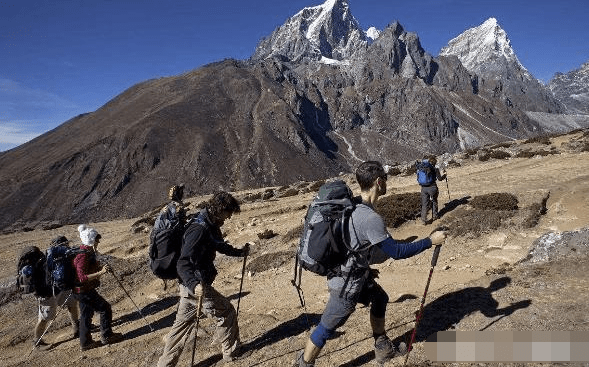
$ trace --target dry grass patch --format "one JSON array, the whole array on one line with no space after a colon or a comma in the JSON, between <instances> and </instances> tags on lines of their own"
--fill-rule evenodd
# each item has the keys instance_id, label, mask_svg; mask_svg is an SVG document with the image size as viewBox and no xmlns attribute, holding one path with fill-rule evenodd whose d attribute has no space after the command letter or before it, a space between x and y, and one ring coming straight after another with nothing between
<instances>
[{"instance_id":1,"label":"dry grass patch","mask_svg":"<svg viewBox=\"0 0 589 367\"><path fill-rule=\"evenodd\" d=\"M385 224L389 227L395 228L410 220L415 220L420 215L421 205L420 193L411 193L395 194L379 198L375 208L378 213L384 218Z\"/></svg>"},{"instance_id":2,"label":"dry grass patch","mask_svg":"<svg viewBox=\"0 0 589 367\"><path fill-rule=\"evenodd\" d=\"M514 212L510 210L506 211L502 210L484 209L475 209L466 207L457 209L453 214L451 219L444 221L445 225L449 227L448 234L452 237L460 237L475 238L485 233L498 229L502 225L502 221L513 216Z\"/></svg>"},{"instance_id":3,"label":"dry grass patch","mask_svg":"<svg viewBox=\"0 0 589 367\"><path fill-rule=\"evenodd\" d=\"M264 254L254 259L248 264L246 266L246 270L251 272L258 273L271 269L275 268L279 268L286 264L290 261L294 261L295 251L283 251L279 252L271 253Z\"/></svg>"},{"instance_id":4,"label":"dry grass patch","mask_svg":"<svg viewBox=\"0 0 589 367\"><path fill-rule=\"evenodd\" d=\"M483 195L476 196L468 202L472 207L476 209L491 210L518 210L518 200L516 196L512 194L508 193L491 193Z\"/></svg>"},{"instance_id":5,"label":"dry grass patch","mask_svg":"<svg viewBox=\"0 0 589 367\"><path fill-rule=\"evenodd\" d=\"M493 150L491 151L482 153L479 157L478 156L479 161L487 161L490 159L496 159L501 160L511 158L511 154L507 152L500 150Z\"/></svg>"},{"instance_id":6,"label":"dry grass patch","mask_svg":"<svg viewBox=\"0 0 589 367\"><path fill-rule=\"evenodd\" d=\"M302 233L303 229L303 224L300 224L300 225L288 231L283 237L283 242L287 243L292 241L296 239L298 241Z\"/></svg>"},{"instance_id":7,"label":"dry grass patch","mask_svg":"<svg viewBox=\"0 0 589 367\"><path fill-rule=\"evenodd\" d=\"M537 225L542 215L546 214L546 203L549 196L547 195L542 198L540 202L536 202L522 209L518 210L518 200L515 195L508 193L492 193L475 197L469 201L469 206L460 208L451 212L451 214L444 218L444 224L449 227L449 235L455 237L475 238L483 234L502 228L522 228L526 229L534 227Z\"/></svg>"}]
</instances>

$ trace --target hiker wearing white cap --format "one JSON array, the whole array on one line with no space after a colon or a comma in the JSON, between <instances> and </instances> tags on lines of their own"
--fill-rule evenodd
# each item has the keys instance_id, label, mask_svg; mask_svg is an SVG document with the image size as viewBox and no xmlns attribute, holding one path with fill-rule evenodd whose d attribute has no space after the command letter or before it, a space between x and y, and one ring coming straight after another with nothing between
<instances>
[{"instance_id":1,"label":"hiker wearing white cap","mask_svg":"<svg viewBox=\"0 0 589 367\"><path fill-rule=\"evenodd\" d=\"M118 333L113 333L111 328L112 320L112 310L111 305L95 290L100 284L100 277L111 270L108 264L101 265L96 259L96 250L100 241L101 235L94 229L83 224L78 227L78 229L83 245L79 248L86 251L77 255L73 261L76 272L76 279L78 286L74 287L73 291L75 296L79 303L80 311L80 345L82 351L98 346L97 342L93 341L90 331L91 323L94 312L100 313L100 320L101 342L104 345L116 342L122 339L122 335Z\"/></svg>"}]
</instances>

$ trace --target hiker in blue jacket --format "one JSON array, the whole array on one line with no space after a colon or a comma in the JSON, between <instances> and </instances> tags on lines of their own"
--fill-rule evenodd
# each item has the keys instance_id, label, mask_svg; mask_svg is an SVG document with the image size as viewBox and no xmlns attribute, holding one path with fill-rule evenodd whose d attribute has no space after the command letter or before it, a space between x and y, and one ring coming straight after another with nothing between
<instances>
[{"instance_id":1,"label":"hiker in blue jacket","mask_svg":"<svg viewBox=\"0 0 589 367\"><path fill-rule=\"evenodd\" d=\"M447 234L442 231L436 231L428 238L410 243L401 243L394 240L388 232L383 218L375 212L374 207L379 197L387 192L387 176L381 163L376 161L368 161L361 164L356 171L356 178L361 190L362 203L356 205L356 209L352 212L349 227L351 249L359 250L355 256L350 256L340 268L340 272L328 278L329 298L319 324L312 333L304 350L297 354L294 367L313 367L315 360L328 339L333 336L337 328L343 325L359 303L370 306L370 324L375 342L374 346L376 362L381 364L394 357L405 352L406 346L402 343L395 347L385 332L385 312L389 297L382 287L375 280L379 272L370 268L370 264L383 263L387 258L402 259L413 256L435 245L443 244ZM360 250L372 246L368 252Z\"/></svg>"},{"instance_id":2,"label":"hiker in blue jacket","mask_svg":"<svg viewBox=\"0 0 589 367\"><path fill-rule=\"evenodd\" d=\"M427 216L431 202L432 218L432 222L438 219L438 197L439 191L435 180L441 181L446 179L446 174L441 175L439 168L436 167L437 161L435 157L431 157L426 160L424 159L424 164L427 160L426 167L429 162L429 166L425 168L428 172L425 174L429 176L427 180L424 184L420 183L421 187L421 220L424 225L427 224Z\"/></svg>"}]
</instances>

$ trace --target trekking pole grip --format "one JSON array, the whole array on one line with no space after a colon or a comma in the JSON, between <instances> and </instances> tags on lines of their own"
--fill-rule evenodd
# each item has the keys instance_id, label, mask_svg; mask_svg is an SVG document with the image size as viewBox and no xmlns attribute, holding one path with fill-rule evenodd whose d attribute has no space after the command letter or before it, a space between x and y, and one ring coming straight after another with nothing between
<instances>
[{"instance_id":1,"label":"trekking pole grip","mask_svg":"<svg viewBox=\"0 0 589 367\"><path fill-rule=\"evenodd\" d=\"M441 245L436 245L434 251L433 256L431 262L431 266L434 267L436 266L441 248Z\"/></svg>"}]
</instances>

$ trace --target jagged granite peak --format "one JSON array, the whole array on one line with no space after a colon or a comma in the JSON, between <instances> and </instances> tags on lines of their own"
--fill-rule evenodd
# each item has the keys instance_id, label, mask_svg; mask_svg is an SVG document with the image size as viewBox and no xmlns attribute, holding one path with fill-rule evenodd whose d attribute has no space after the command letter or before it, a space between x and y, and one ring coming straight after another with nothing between
<instances>
[{"instance_id":1,"label":"jagged granite peak","mask_svg":"<svg viewBox=\"0 0 589 367\"><path fill-rule=\"evenodd\" d=\"M554 113L564 113L566 109L543 84L538 81L521 63L514 52L507 34L501 27L495 18L489 18L479 26L467 30L455 38L449 41L448 45L440 51L440 56L456 56L468 70L480 77L479 86L481 93L502 98L507 106L517 106L523 110L530 111Z\"/></svg>"},{"instance_id":2,"label":"jagged granite peak","mask_svg":"<svg viewBox=\"0 0 589 367\"><path fill-rule=\"evenodd\" d=\"M305 59L320 61L322 58L341 61L351 56L358 49L370 43L375 33L371 30L371 38L367 37L357 21L352 14L347 0L327 0L321 5L310 7L306 7L290 18L281 26L276 29L269 37L261 40L251 58L255 61L279 56L295 62Z\"/></svg>"},{"instance_id":3,"label":"jagged granite peak","mask_svg":"<svg viewBox=\"0 0 589 367\"><path fill-rule=\"evenodd\" d=\"M589 60L579 68L566 73L558 73L548 82L548 87L555 96L558 99L565 104L568 110L573 113L589 114Z\"/></svg>"},{"instance_id":4,"label":"jagged granite peak","mask_svg":"<svg viewBox=\"0 0 589 367\"><path fill-rule=\"evenodd\" d=\"M356 73L357 77L357 83L362 84L366 81L370 81L375 78L381 78L390 73L407 78L417 78L421 79L428 84L431 84L437 68L433 57L426 52L421 45L418 35L412 32L406 32L399 22L395 21L379 33L379 37L370 45L364 49L360 49L353 57L351 62L352 68L358 68L358 65L362 65L363 71L361 74Z\"/></svg>"}]
</instances>

